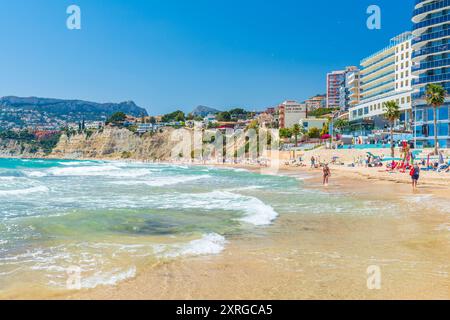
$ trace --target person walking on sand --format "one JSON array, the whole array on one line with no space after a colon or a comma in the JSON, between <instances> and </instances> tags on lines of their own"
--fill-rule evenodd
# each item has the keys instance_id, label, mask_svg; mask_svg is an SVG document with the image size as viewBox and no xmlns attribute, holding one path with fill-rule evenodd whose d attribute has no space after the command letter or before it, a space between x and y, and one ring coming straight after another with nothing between
<instances>
[{"instance_id":1,"label":"person walking on sand","mask_svg":"<svg viewBox=\"0 0 450 320\"><path fill-rule=\"evenodd\" d=\"M315 158L313 155L311 158L311 168L314 169L315 167Z\"/></svg>"},{"instance_id":2,"label":"person walking on sand","mask_svg":"<svg viewBox=\"0 0 450 320\"><path fill-rule=\"evenodd\" d=\"M328 186L329 180L330 175L331 177L331 172L329 167L328 164L325 164L323 167L323 184L324 186Z\"/></svg>"},{"instance_id":3,"label":"person walking on sand","mask_svg":"<svg viewBox=\"0 0 450 320\"><path fill-rule=\"evenodd\" d=\"M414 191L415 189L416 191L418 183L420 176L420 168L416 162L411 170L412 185Z\"/></svg>"}]
</instances>

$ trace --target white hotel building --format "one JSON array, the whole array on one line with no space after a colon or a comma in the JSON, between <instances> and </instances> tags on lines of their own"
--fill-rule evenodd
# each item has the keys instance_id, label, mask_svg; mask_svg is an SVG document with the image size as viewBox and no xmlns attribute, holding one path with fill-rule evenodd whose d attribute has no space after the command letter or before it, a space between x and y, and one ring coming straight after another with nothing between
<instances>
[{"instance_id":1,"label":"white hotel building","mask_svg":"<svg viewBox=\"0 0 450 320\"><path fill-rule=\"evenodd\" d=\"M412 76L411 72L412 66L412 45L411 47L412 36L411 32L406 32L390 40L389 46L361 61L362 69L360 75L360 103L349 108L349 120L355 122L383 115L383 103L389 101L393 100L397 102L402 112L401 121L410 122L412 109Z\"/></svg>"}]
</instances>

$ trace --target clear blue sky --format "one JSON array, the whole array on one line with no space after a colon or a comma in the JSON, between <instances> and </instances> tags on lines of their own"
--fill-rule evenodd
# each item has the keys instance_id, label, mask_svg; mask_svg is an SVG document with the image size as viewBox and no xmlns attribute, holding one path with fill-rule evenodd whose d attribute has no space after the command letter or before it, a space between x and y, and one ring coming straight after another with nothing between
<instances>
[{"instance_id":1,"label":"clear blue sky","mask_svg":"<svg viewBox=\"0 0 450 320\"><path fill-rule=\"evenodd\" d=\"M131 100L148 109L151 114L159 114L179 108L188 112L199 104L222 108L242 106L252 110L274 105L286 99L304 100L315 93L325 93L325 76L328 71L350 65L357 65L362 58L385 46L390 38L411 28L412 0L332 0L314 1L292 0L94 0L0 0L0 96L10 95L84 99L101 102L115 102ZM71 4L80 5L82 12L82 30L72 32L66 28L66 8ZM366 29L366 8L373 3L382 8L382 30L374 31Z\"/></svg>"}]
</instances>

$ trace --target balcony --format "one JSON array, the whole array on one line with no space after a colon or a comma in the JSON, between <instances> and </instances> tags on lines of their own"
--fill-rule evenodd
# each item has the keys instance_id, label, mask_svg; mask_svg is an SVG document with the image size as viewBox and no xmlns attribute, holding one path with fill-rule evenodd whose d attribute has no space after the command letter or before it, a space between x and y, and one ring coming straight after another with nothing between
<instances>
[{"instance_id":1,"label":"balcony","mask_svg":"<svg viewBox=\"0 0 450 320\"><path fill-rule=\"evenodd\" d=\"M376 69L369 72L370 73L364 74L362 75L361 80L367 81L367 78L371 76L371 75L375 75L376 73L389 67L390 67L394 68L395 64L395 61L392 62L386 65L384 65ZM366 71L365 69L364 72Z\"/></svg>"},{"instance_id":2,"label":"balcony","mask_svg":"<svg viewBox=\"0 0 450 320\"><path fill-rule=\"evenodd\" d=\"M394 87L394 81L395 80L391 79L390 80L383 82L375 86L371 87L367 89L361 89L362 94L366 95L367 93L372 92L377 89L379 89L388 85L392 85L393 89Z\"/></svg>"},{"instance_id":3,"label":"balcony","mask_svg":"<svg viewBox=\"0 0 450 320\"><path fill-rule=\"evenodd\" d=\"M413 79L413 83L412 83L414 86L419 85L431 83L437 83L446 81L450 81L450 73L445 73L447 74L436 75L423 77L418 79Z\"/></svg>"},{"instance_id":4,"label":"balcony","mask_svg":"<svg viewBox=\"0 0 450 320\"><path fill-rule=\"evenodd\" d=\"M447 38L450 37L450 29L446 29L448 30L443 30L435 32L433 32L429 34L422 35L413 39L412 41L412 45L414 46L420 43L422 43L426 41L435 40L443 38Z\"/></svg>"},{"instance_id":5,"label":"balcony","mask_svg":"<svg viewBox=\"0 0 450 320\"><path fill-rule=\"evenodd\" d=\"M413 61L418 60L420 59L414 59L424 56L436 54L445 52L450 51L450 44L439 44L441 45L437 45L430 47L423 48L418 50L414 50L412 56Z\"/></svg>"},{"instance_id":6,"label":"balcony","mask_svg":"<svg viewBox=\"0 0 450 320\"><path fill-rule=\"evenodd\" d=\"M368 84L376 81L390 75L395 75L395 71L394 70L384 73L381 75L372 79L366 81L362 81L361 84L362 87L367 85Z\"/></svg>"},{"instance_id":7,"label":"balcony","mask_svg":"<svg viewBox=\"0 0 450 320\"><path fill-rule=\"evenodd\" d=\"M417 23L413 26L413 34L416 36L420 36L421 33L431 26L435 26L443 24L447 22L450 22L450 13L446 15L442 16L425 20L421 22Z\"/></svg>"},{"instance_id":8,"label":"balcony","mask_svg":"<svg viewBox=\"0 0 450 320\"><path fill-rule=\"evenodd\" d=\"M417 75L417 71L424 71L432 69L443 68L441 67L446 67L450 66L450 59L443 59L434 61L426 62L422 62L412 67L412 71L416 73Z\"/></svg>"},{"instance_id":9,"label":"balcony","mask_svg":"<svg viewBox=\"0 0 450 320\"><path fill-rule=\"evenodd\" d=\"M418 23L429 13L434 12L432 11L437 11L445 9L450 6L450 0L445 0L435 3L426 4L423 6L418 8L413 11L413 21L414 23Z\"/></svg>"}]
</instances>

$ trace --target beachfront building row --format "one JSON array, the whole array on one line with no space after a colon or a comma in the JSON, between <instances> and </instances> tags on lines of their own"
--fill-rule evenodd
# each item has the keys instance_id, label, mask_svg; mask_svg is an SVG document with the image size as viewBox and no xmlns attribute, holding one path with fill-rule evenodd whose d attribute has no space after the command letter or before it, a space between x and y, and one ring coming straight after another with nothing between
<instances>
[{"instance_id":1,"label":"beachfront building row","mask_svg":"<svg viewBox=\"0 0 450 320\"><path fill-rule=\"evenodd\" d=\"M383 103L393 100L397 102L402 113L401 114L400 122L408 129L412 123L412 45L412 36L411 32L405 32L391 40L388 46L366 58L361 61L360 81L359 86L359 102L349 108L349 119L353 122L359 122L376 117L380 117L384 114Z\"/></svg>"},{"instance_id":2,"label":"beachfront building row","mask_svg":"<svg viewBox=\"0 0 450 320\"><path fill-rule=\"evenodd\" d=\"M434 147L434 140L435 132L437 131L439 147L444 148L450 148L450 133L449 110L450 100L446 98L446 104L438 109L437 116L438 121L436 129L434 125L434 113L432 107L427 106L424 96L427 84L436 83L441 84L449 94L450 92L450 0L444 0L434 1L426 0L416 0L413 16L412 20L414 24L412 45L413 49L412 59L414 66L412 71L415 78L413 81L414 92L413 97L414 112L415 116L414 132L417 147Z\"/></svg>"}]
</instances>

